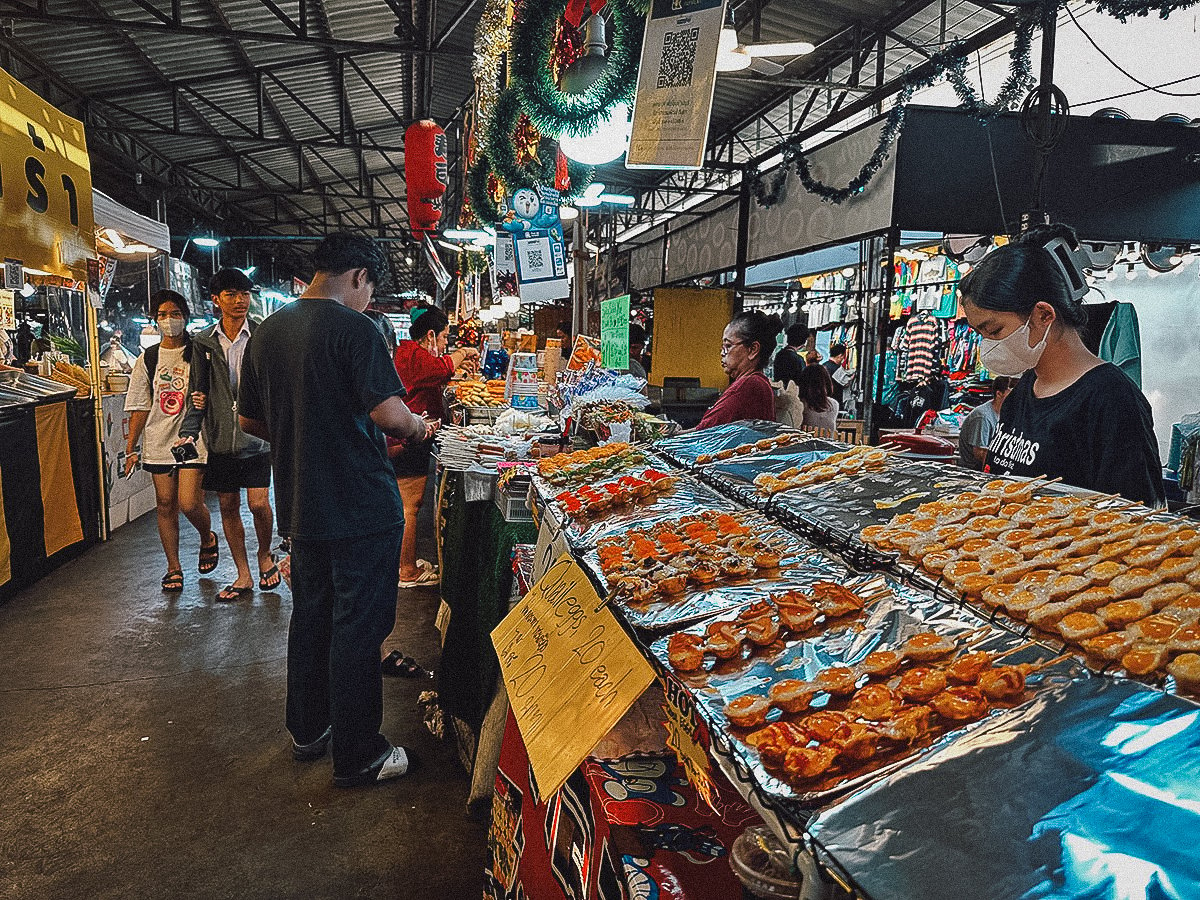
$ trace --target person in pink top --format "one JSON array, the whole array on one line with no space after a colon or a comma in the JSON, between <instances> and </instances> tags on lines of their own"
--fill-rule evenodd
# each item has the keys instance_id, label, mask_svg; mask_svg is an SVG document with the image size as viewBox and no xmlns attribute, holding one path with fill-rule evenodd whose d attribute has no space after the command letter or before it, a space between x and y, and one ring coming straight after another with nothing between
<instances>
[{"instance_id":1,"label":"person in pink top","mask_svg":"<svg viewBox=\"0 0 1200 900\"><path fill-rule=\"evenodd\" d=\"M721 348L722 367L731 380L731 384L702 418L696 430L746 419L761 419L775 421L775 397L773 388L763 371L776 350L777 338L783 327L780 318L754 310L740 313L725 327Z\"/></svg>"}]
</instances>

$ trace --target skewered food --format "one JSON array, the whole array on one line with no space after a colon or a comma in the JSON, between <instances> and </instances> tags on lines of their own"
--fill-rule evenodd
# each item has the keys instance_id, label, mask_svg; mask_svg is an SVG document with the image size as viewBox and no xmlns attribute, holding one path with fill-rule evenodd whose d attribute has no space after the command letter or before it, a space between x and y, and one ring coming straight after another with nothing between
<instances>
[{"instance_id":1,"label":"skewered food","mask_svg":"<svg viewBox=\"0 0 1200 900\"><path fill-rule=\"evenodd\" d=\"M680 632L672 635L668 640L668 660L671 666L678 671L685 672L696 671L702 667L704 660L704 638L700 635Z\"/></svg>"},{"instance_id":2,"label":"skewered food","mask_svg":"<svg viewBox=\"0 0 1200 900\"><path fill-rule=\"evenodd\" d=\"M882 650L869 653L859 664L860 669L871 677L888 677L898 671L903 662L903 658L900 653L889 650Z\"/></svg>"},{"instance_id":3,"label":"skewered food","mask_svg":"<svg viewBox=\"0 0 1200 900\"><path fill-rule=\"evenodd\" d=\"M852 591L836 583L825 581L815 583L812 590L813 603L827 616L836 618L859 613L864 609L864 601Z\"/></svg>"},{"instance_id":4,"label":"skewered food","mask_svg":"<svg viewBox=\"0 0 1200 900\"><path fill-rule=\"evenodd\" d=\"M608 475L645 461L645 455L628 443L616 442L607 445L542 459L538 465L538 473L552 484L564 484L574 481L592 481L599 475Z\"/></svg>"},{"instance_id":5,"label":"skewered food","mask_svg":"<svg viewBox=\"0 0 1200 900\"><path fill-rule=\"evenodd\" d=\"M785 447L808 438L803 433L792 433L782 433L776 436L742 444L732 448L726 448L714 453L706 453L698 455L696 459L696 465L704 465L719 461L724 461L742 456L768 452L774 449Z\"/></svg>"},{"instance_id":6,"label":"skewered food","mask_svg":"<svg viewBox=\"0 0 1200 900\"><path fill-rule=\"evenodd\" d=\"M795 679L785 679L772 685L768 692L771 704L786 713L798 713L808 708L815 693L815 688L810 683Z\"/></svg>"},{"instance_id":7,"label":"skewered food","mask_svg":"<svg viewBox=\"0 0 1200 900\"><path fill-rule=\"evenodd\" d=\"M1109 632L1087 639L1081 643L1082 648L1088 653L1104 660L1111 661L1117 660L1132 648L1134 642L1132 637L1124 632Z\"/></svg>"},{"instance_id":8,"label":"skewered food","mask_svg":"<svg viewBox=\"0 0 1200 900\"><path fill-rule=\"evenodd\" d=\"M816 623L821 613L813 604L804 600L780 598L777 602L779 618L783 625L791 631L796 632L802 632L811 629Z\"/></svg>"},{"instance_id":9,"label":"skewered food","mask_svg":"<svg viewBox=\"0 0 1200 900\"><path fill-rule=\"evenodd\" d=\"M963 685L948 688L934 696L929 703L930 707L939 715L952 721L964 721L977 719L985 715L988 709L987 699L979 688ZM981 680L986 676L994 675L994 672L986 672L981 676Z\"/></svg>"},{"instance_id":10,"label":"skewered food","mask_svg":"<svg viewBox=\"0 0 1200 900\"><path fill-rule=\"evenodd\" d=\"M800 721L801 729L812 739L818 741L828 741L834 738L842 728L850 723L849 717L842 713L834 711L825 710L809 714Z\"/></svg>"},{"instance_id":11,"label":"skewered food","mask_svg":"<svg viewBox=\"0 0 1200 900\"><path fill-rule=\"evenodd\" d=\"M1028 666L1001 666L981 673L980 677L977 683L979 691L986 697L993 700L1009 700L1019 696L1025 691L1025 682L1028 669L1033 668Z\"/></svg>"},{"instance_id":12,"label":"skewered food","mask_svg":"<svg viewBox=\"0 0 1200 900\"><path fill-rule=\"evenodd\" d=\"M928 733L932 715L932 710L928 707L919 705L905 708L894 717L877 725L876 730L883 737L899 743L913 743Z\"/></svg>"},{"instance_id":13,"label":"skewered food","mask_svg":"<svg viewBox=\"0 0 1200 900\"><path fill-rule=\"evenodd\" d=\"M911 636L905 642L901 651L904 656L915 661L926 662L944 657L954 652L956 648L955 642L948 638L935 632L923 632Z\"/></svg>"},{"instance_id":14,"label":"skewered food","mask_svg":"<svg viewBox=\"0 0 1200 900\"><path fill-rule=\"evenodd\" d=\"M869 684L857 691L847 705L847 712L860 718L877 722L891 718L903 703L902 698L883 684Z\"/></svg>"},{"instance_id":15,"label":"skewered food","mask_svg":"<svg viewBox=\"0 0 1200 900\"><path fill-rule=\"evenodd\" d=\"M706 650L711 653L719 659L729 659L739 654L742 648L742 635L736 628L734 623L726 621L719 621L709 624L706 635Z\"/></svg>"},{"instance_id":16,"label":"skewered food","mask_svg":"<svg viewBox=\"0 0 1200 900\"><path fill-rule=\"evenodd\" d=\"M899 694L907 700L922 702L929 700L947 687L947 679L945 673L937 669L926 667L915 667L905 672L901 677L896 689Z\"/></svg>"},{"instance_id":17,"label":"skewered food","mask_svg":"<svg viewBox=\"0 0 1200 900\"><path fill-rule=\"evenodd\" d=\"M1108 626L1100 617L1092 613L1084 612L1072 612L1065 616L1058 624L1058 630L1065 640L1075 643L1105 632Z\"/></svg>"},{"instance_id":18,"label":"skewered food","mask_svg":"<svg viewBox=\"0 0 1200 900\"><path fill-rule=\"evenodd\" d=\"M760 495L767 496L786 490L814 485L865 470L878 471L885 468L889 455L887 451L865 446L857 446L812 462L793 470L789 469L782 473L778 477L764 473L755 478L754 483Z\"/></svg>"},{"instance_id":19,"label":"skewered food","mask_svg":"<svg viewBox=\"0 0 1200 900\"><path fill-rule=\"evenodd\" d=\"M758 646L767 646L773 643L779 638L781 631L781 623L771 615L767 615L748 621L745 626L745 635L747 640Z\"/></svg>"},{"instance_id":20,"label":"skewered food","mask_svg":"<svg viewBox=\"0 0 1200 900\"><path fill-rule=\"evenodd\" d=\"M858 676L852 668L841 666L833 666L825 669L818 673L813 683L817 689L836 697L841 696L847 696L854 692Z\"/></svg>"},{"instance_id":21,"label":"skewered food","mask_svg":"<svg viewBox=\"0 0 1200 900\"><path fill-rule=\"evenodd\" d=\"M784 762L784 770L788 776L798 779L812 779L828 771L838 757L838 750L832 747L824 746L811 747L797 746L787 750Z\"/></svg>"},{"instance_id":22,"label":"skewered food","mask_svg":"<svg viewBox=\"0 0 1200 900\"><path fill-rule=\"evenodd\" d=\"M725 713L731 724L740 728L752 728L764 724L771 705L768 698L755 694L748 694L737 697L725 705Z\"/></svg>"},{"instance_id":23,"label":"skewered food","mask_svg":"<svg viewBox=\"0 0 1200 900\"><path fill-rule=\"evenodd\" d=\"M963 654L954 659L945 669L948 680L962 684L973 684L984 670L991 668L994 659L993 654L983 651L976 651Z\"/></svg>"},{"instance_id":24,"label":"skewered food","mask_svg":"<svg viewBox=\"0 0 1200 900\"><path fill-rule=\"evenodd\" d=\"M1121 658L1121 665L1130 675L1141 676L1148 675L1162 668L1168 662L1168 649L1160 643L1135 643Z\"/></svg>"}]
</instances>

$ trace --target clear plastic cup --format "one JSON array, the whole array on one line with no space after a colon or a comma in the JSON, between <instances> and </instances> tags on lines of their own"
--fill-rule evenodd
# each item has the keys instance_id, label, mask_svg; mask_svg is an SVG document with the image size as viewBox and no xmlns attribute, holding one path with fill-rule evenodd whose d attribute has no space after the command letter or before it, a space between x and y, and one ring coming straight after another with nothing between
<instances>
[{"instance_id":1,"label":"clear plastic cup","mask_svg":"<svg viewBox=\"0 0 1200 900\"><path fill-rule=\"evenodd\" d=\"M752 826L744 831L734 842L730 855L731 868L743 887L745 897L754 900L769 900L773 898L788 898L794 900L800 896L801 878L794 870L790 862L790 853L766 826Z\"/></svg>"}]
</instances>

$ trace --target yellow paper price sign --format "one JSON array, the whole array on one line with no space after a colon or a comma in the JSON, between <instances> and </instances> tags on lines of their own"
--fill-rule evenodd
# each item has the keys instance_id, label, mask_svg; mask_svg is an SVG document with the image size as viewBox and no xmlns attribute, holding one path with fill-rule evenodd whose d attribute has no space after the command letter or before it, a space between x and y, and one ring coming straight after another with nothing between
<instances>
[{"instance_id":1,"label":"yellow paper price sign","mask_svg":"<svg viewBox=\"0 0 1200 900\"><path fill-rule=\"evenodd\" d=\"M568 554L560 557L491 634L511 706L522 735L537 782L540 797L548 797L561 786L595 746L607 734L654 679L653 671L611 612L603 604L585 574Z\"/></svg>"}]
</instances>

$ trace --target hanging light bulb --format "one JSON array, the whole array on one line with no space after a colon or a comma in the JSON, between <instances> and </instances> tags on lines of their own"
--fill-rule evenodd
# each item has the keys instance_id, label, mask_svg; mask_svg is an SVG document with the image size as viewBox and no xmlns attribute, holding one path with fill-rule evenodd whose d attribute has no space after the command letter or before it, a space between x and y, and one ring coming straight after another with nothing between
<instances>
[{"instance_id":1,"label":"hanging light bulb","mask_svg":"<svg viewBox=\"0 0 1200 900\"><path fill-rule=\"evenodd\" d=\"M626 152L631 132L630 107L625 103L617 103L589 134L583 135L560 135L559 142L560 150L569 158L588 165L599 165L616 160ZM583 26L584 54L568 67L562 77L561 88L565 93L582 94L599 78L606 66L607 39L604 19L593 13Z\"/></svg>"},{"instance_id":2,"label":"hanging light bulb","mask_svg":"<svg viewBox=\"0 0 1200 900\"><path fill-rule=\"evenodd\" d=\"M521 302L519 297L510 295L501 297L501 303L503 310L506 314L514 314L519 313Z\"/></svg>"},{"instance_id":3,"label":"hanging light bulb","mask_svg":"<svg viewBox=\"0 0 1200 900\"><path fill-rule=\"evenodd\" d=\"M1125 276L1126 280L1133 280L1136 276L1135 267L1133 263L1128 263L1127 270Z\"/></svg>"},{"instance_id":4,"label":"hanging light bulb","mask_svg":"<svg viewBox=\"0 0 1200 900\"><path fill-rule=\"evenodd\" d=\"M1148 276L1151 278L1157 278L1160 273L1156 269L1152 268L1148 268Z\"/></svg>"},{"instance_id":5,"label":"hanging light bulb","mask_svg":"<svg viewBox=\"0 0 1200 900\"><path fill-rule=\"evenodd\" d=\"M1105 279L1109 281L1113 281L1118 277L1118 273L1115 264L1105 273Z\"/></svg>"}]
</instances>

